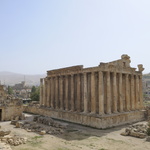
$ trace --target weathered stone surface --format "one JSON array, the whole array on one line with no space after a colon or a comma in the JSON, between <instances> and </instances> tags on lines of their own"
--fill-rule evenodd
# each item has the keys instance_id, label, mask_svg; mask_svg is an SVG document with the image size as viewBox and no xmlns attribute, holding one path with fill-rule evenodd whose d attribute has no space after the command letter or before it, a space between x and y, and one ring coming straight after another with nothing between
<instances>
[{"instance_id":1,"label":"weathered stone surface","mask_svg":"<svg viewBox=\"0 0 150 150\"><path fill-rule=\"evenodd\" d=\"M22 122L16 122L16 128L21 128L23 124Z\"/></svg>"},{"instance_id":2,"label":"weathered stone surface","mask_svg":"<svg viewBox=\"0 0 150 150\"><path fill-rule=\"evenodd\" d=\"M17 125L15 124L19 121L13 120L11 122L12 125Z\"/></svg>"},{"instance_id":3,"label":"weathered stone surface","mask_svg":"<svg viewBox=\"0 0 150 150\"><path fill-rule=\"evenodd\" d=\"M106 63L102 63L98 66L90 68L83 68L83 66L76 66L47 71L47 74L46 78L40 80L41 85L40 88L40 111L38 108L37 114L43 115L47 115L53 118L59 119L90 126L100 128L106 128L126 123L140 121L144 119L144 113L140 113L143 108L142 81L142 76L143 66L141 65L138 66L139 70L137 72L135 68L130 67L130 57L125 54L121 56L121 59L114 61ZM45 124L50 121L42 120L38 120Z\"/></svg>"},{"instance_id":4,"label":"weathered stone surface","mask_svg":"<svg viewBox=\"0 0 150 150\"><path fill-rule=\"evenodd\" d=\"M16 127L25 129L28 132L35 132L41 134L39 135L50 134L61 134L63 133L65 128L67 127L65 126L64 126L55 121L52 118L45 116L46 117L42 116L35 116L33 120L35 121L25 121L24 123L20 122L16 122L14 123L13 121L13 123Z\"/></svg>"},{"instance_id":5,"label":"weathered stone surface","mask_svg":"<svg viewBox=\"0 0 150 150\"><path fill-rule=\"evenodd\" d=\"M43 130L38 133L41 135L45 135L47 133L45 132L47 131Z\"/></svg>"},{"instance_id":6,"label":"weathered stone surface","mask_svg":"<svg viewBox=\"0 0 150 150\"><path fill-rule=\"evenodd\" d=\"M4 136L10 134L11 131L6 129L0 129L0 136Z\"/></svg>"},{"instance_id":7,"label":"weathered stone surface","mask_svg":"<svg viewBox=\"0 0 150 150\"><path fill-rule=\"evenodd\" d=\"M0 93L1 97L0 98L0 102L1 116L0 121L18 120L21 119L22 114L23 110L23 105L21 104L23 104L21 99L17 99L13 97L9 96L7 96L7 94L5 90L4 91L4 86L2 85L0 85Z\"/></svg>"},{"instance_id":8,"label":"weathered stone surface","mask_svg":"<svg viewBox=\"0 0 150 150\"><path fill-rule=\"evenodd\" d=\"M9 130L4 129L0 129L0 140L5 143L15 146L17 146L21 144L25 144L27 140L28 139L24 137L20 137L15 135L9 135L11 131ZM8 147L9 149L9 146Z\"/></svg>"},{"instance_id":9,"label":"weathered stone surface","mask_svg":"<svg viewBox=\"0 0 150 150\"><path fill-rule=\"evenodd\" d=\"M126 127L125 132L121 133L121 135L126 136L131 136L139 138L145 138L147 135L147 131L146 133L148 126L149 125L143 124L137 124L135 125L130 125L127 129Z\"/></svg>"}]
</instances>

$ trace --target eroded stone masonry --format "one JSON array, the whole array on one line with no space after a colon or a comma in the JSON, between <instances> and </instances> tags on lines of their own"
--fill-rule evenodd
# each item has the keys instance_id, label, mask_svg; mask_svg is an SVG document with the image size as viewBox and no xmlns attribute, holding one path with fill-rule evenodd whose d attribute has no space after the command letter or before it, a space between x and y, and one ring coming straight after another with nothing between
<instances>
[{"instance_id":1,"label":"eroded stone masonry","mask_svg":"<svg viewBox=\"0 0 150 150\"><path fill-rule=\"evenodd\" d=\"M142 82L142 72L144 69L142 65L138 65L138 69L130 67L130 57L127 55L122 55L121 59L107 63L100 63L98 66L90 68L83 68L83 66L76 66L54 70L48 71L45 79L41 79L40 100L40 105L39 114L47 115L55 118L72 122L94 127L101 128L105 128L127 123L139 121L144 119L143 103Z\"/></svg>"},{"instance_id":2,"label":"eroded stone masonry","mask_svg":"<svg viewBox=\"0 0 150 150\"><path fill-rule=\"evenodd\" d=\"M23 106L22 100L10 97L7 95L3 85L0 85L0 121L16 120L18 120L22 118Z\"/></svg>"}]
</instances>

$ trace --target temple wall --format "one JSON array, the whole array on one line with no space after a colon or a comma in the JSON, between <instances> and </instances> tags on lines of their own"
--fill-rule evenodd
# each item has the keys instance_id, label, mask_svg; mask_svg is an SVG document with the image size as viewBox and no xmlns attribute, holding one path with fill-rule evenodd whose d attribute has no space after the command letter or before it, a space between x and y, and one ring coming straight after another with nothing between
<instances>
[{"instance_id":1,"label":"temple wall","mask_svg":"<svg viewBox=\"0 0 150 150\"><path fill-rule=\"evenodd\" d=\"M130 68L130 57L127 55L122 55L121 59L112 62L106 63L100 63L100 65L96 67L88 68L83 68L83 66L76 66L60 69L49 71L47 71L47 78L41 79L40 98L40 106L44 109L49 109L51 116L55 118L65 120L82 124L82 120L86 120L85 118L89 119L89 116L92 115L93 120L98 118L102 118L96 123L98 123L97 127L102 126L98 124L103 124L105 119L108 118L107 121L109 123L116 124L112 121L108 121L110 115L114 118L123 114L126 118L124 122L130 121L131 110L134 115L135 119L139 120L143 118L141 111L143 108L142 80L142 72L144 68L140 64L138 67L138 71L136 71L136 68ZM92 123L88 123L88 119L86 124L93 127ZM63 117L60 117L60 113L64 115ZM51 112L56 112L52 114ZM79 118L79 120L74 118Z\"/></svg>"}]
</instances>

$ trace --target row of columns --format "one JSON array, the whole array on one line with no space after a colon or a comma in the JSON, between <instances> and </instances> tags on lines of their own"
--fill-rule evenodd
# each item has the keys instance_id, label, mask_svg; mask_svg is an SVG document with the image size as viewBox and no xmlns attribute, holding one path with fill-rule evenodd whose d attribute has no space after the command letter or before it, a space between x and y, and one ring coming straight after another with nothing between
<instances>
[{"instance_id":1,"label":"row of columns","mask_svg":"<svg viewBox=\"0 0 150 150\"><path fill-rule=\"evenodd\" d=\"M41 78L40 97L40 103L42 106L49 107L53 109L58 109L68 111L74 111L101 115L104 114L108 114L126 111L138 110L143 108L142 87L142 79L141 75L125 74L113 72L106 72L98 71L100 72L95 72L79 74L72 75L49 77L42 79Z\"/></svg>"}]
</instances>

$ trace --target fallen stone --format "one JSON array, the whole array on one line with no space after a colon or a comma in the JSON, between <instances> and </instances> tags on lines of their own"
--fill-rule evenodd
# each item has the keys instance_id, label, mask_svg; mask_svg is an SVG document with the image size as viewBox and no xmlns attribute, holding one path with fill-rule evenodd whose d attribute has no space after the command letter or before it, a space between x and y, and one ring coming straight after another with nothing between
<instances>
[{"instance_id":1,"label":"fallen stone","mask_svg":"<svg viewBox=\"0 0 150 150\"><path fill-rule=\"evenodd\" d=\"M43 129L42 132L41 130L39 134L41 135L45 135L46 133L45 129L44 131Z\"/></svg>"},{"instance_id":2,"label":"fallen stone","mask_svg":"<svg viewBox=\"0 0 150 150\"><path fill-rule=\"evenodd\" d=\"M10 134L11 131L6 129L0 129L0 136L4 136Z\"/></svg>"},{"instance_id":3,"label":"fallen stone","mask_svg":"<svg viewBox=\"0 0 150 150\"><path fill-rule=\"evenodd\" d=\"M22 122L17 122L16 124L16 128L21 128L23 124Z\"/></svg>"},{"instance_id":4,"label":"fallen stone","mask_svg":"<svg viewBox=\"0 0 150 150\"><path fill-rule=\"evenodd\" d=\"M13 120L11 122L12 125L17 125L15 124L19 121Z\"/></svg>"}]
</instances>

